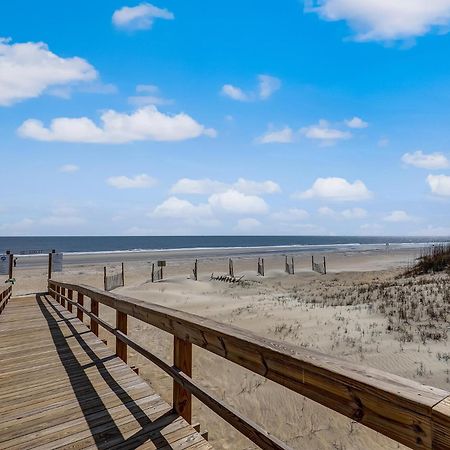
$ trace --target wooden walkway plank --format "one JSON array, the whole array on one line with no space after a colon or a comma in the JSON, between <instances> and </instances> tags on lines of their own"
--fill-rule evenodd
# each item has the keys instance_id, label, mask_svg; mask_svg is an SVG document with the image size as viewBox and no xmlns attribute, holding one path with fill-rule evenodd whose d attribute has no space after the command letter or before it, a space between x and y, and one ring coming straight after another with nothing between
<instances>
[{"instance_id":1,"label":"wooden walkway plank","mask_svg":"<svg viewBox=\"0 0 450 450\"><path fill-rule=\"evenodd\" d=\"M185 449L192 448L211 449L210 445L157 394L97 337L72 313L66 310L49 296L39 295L31 297L12 298L0 316L0 445L1 449L38 449L69 448L73 449L98 448L104 449L167 448Z\"/></svg>"}]
</instances>

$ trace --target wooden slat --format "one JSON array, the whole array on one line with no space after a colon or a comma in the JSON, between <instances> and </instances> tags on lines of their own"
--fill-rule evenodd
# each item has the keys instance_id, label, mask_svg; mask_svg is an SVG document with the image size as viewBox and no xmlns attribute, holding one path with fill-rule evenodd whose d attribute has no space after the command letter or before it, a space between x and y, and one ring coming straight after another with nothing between
<instances>
[{"instance_id":1,"label":"wooden slat","mask_svg":"<svg viewBox=\"0 0 450 450\"><path fill-rule=\"evenodd\" d=\"M432 413L433 407L450 395L447 391L424 385L420 383L374 369L361 366L316 352L285 343L263 338L247 331L211 320L144 301L102 291L88 286L54 282L64 288L71 288L99 302L168 332L181 339L206 349L326 406L394 439L415 449L432 449L433 432Z\"/></svg>"},{"instance_id":2,"label":"wooden slat","mask_svg":"<svg viewBox=\"0 0 450 450\"><path fill-rule=\"evenodd\" d=\"M30 449L67 448L76 449L85 447L128 449L140 446L152 448L188 448L188 444L194 442L202 449L211 449L210 445L181 417L172 410L171 406L161 399L146 382L109 349L74 315L48 296L39 296L34 298L12 299L0 317L0 436L0 449L25 448ZM64 299L62 288L59 292L59 301L71 305L74 301L69 299L69 289Z\"/></svg>"},{"instance_id":3,"label":"wooden slat","mask_svg":"<svg viewBox=\"0 0 450 450\"><path fill-rule=\"evenodd\" d=\"M192 344L175 336L174 339L174 367L185 374L190 378L192 375ZM173 391L173 406L176 412L184 418L187 422L192 423L192 404L191 393L174 380Z\"/></svg>"}]
</instances>

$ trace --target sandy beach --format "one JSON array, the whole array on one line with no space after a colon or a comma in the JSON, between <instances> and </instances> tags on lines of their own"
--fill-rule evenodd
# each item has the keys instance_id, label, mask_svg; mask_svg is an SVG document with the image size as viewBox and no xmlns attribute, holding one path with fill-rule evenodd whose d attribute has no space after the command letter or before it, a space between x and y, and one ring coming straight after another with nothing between
<instances>
[{"instance_id":1,"label":"sandy beach","mask_svg":"<svg viewBox=\"0 0 450 450\"><path fill-rule=\"evenodd\" d=\"M143 253L124 253L88 255L66 255L64 272L53 275L55 279L103 287L103 261L111 274L119 270L122 260L125 266L125 287L117 288L114 292L207 317L250 330L260 335L287 342L400 375L426 384L448 389L450 382L450 357L447 346L447 310L449 279L447 275L424 276L414 280L400 276L419 254L419 248L378 249L371 249L315 253L317 261L326 254L328 274L321 275L311 271L311 253L299 252L289 253L295 260L295 276L284 273L284 253L263 254L265 261L265 277L256 276L257 254L241 252L233 257L235 274L243 277L243 282L236 284L210 280L211 274L226 274L228 265L227 255L215 252ZM194 353L194 378L225 401L295 448L321 449L402 448L398 444L315 403L201 349L195 348ZM253 444L199 403L194 402L194 420L209 430L211 442L219 448L232 449L255 448ZM131 320L128 331L131 336L167 361L171 360L172 338L146 324ZM15 274L17 294L46 290L46 268L39 256L28 266L20 260ZM166 400L170 401L172 381L140 356L130 352L130 363L138 366L142 376L151 382ZM150 268L155 259L167 259L163 282L150 283ZM191 279L194 257L199 259L199 281ZM113 312L102 305L100 314L113 324ZM399 320L399 311L405 298L407 320ZM114 347L114 339L103 330L100 336Z\"/></svg>"}]
</instances>

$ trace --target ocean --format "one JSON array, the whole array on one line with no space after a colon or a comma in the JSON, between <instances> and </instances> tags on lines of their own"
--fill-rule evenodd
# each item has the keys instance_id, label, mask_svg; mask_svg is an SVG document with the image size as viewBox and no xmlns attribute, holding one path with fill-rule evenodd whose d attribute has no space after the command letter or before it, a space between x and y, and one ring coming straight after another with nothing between
<instances>
[{"instance_id":1,"label":"ocean","mask_svg":"<svg viewBox=\"0 0 450 450\"><path fill-rule=\"evenodd\" d=\"M44 237L0 237L0 254L8 250L18 255L23 254L47 253L54 248L57 252L70 253L87 253L133 251L137 252L143 251L187 249L226 249L270 247L289 248L289 247L308 250L317 247L323 250L363 246L381 246L387 243L396 245L419 246L436 242L450 242L450 238L390 236L253 236L48 236Z\"/></svg>"}]
</instances>

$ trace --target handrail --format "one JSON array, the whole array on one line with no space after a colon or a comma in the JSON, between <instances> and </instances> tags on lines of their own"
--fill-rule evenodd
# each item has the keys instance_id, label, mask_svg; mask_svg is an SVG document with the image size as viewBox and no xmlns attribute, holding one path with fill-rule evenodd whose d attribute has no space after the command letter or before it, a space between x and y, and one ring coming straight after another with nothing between
<instances>
[{"instance_id":1,"label":"handrail","mask_svg":"<svg viewBox=\"0 0 450 450\"><path fill-rule=\"evenodd\" d=\"M450 392L429 386L375 369L365 367L296 346L258 336L251 332L205 318L144 301L102 291L92 287L49 280L49 292L63 304L67 303L78 307L78 318L84 311L91 319L91 328L97 335L99 324L115 335L121 347L115 349L125 362L128 345L149 359L174 378L174 408L190 422L191 416L191 393L203 402L262 448L288 448L287 446L207 393L190 378L192 365L192 343L284 386L414 449L437 449L450 448ZM126 336L126 318L129 315L174 335L174 367L169 366ZM116 310L117 318L116 329L98 318L98 304L103 304ZM78 302L85 296L91 299L91 312ZM72 300L73 292L78 292L78 301Z\"/></svg>"},{"instance_id":2,"label":"handrail","mask_svg":"<svg viewBox=\"0 0 450 450\"><path fill-rule=\"evenodd\" d=\"M10 285L0 293L0 314L1 314L9 300L10 300L12 293L12 286Z\"/></svg>"}]
</instances>

